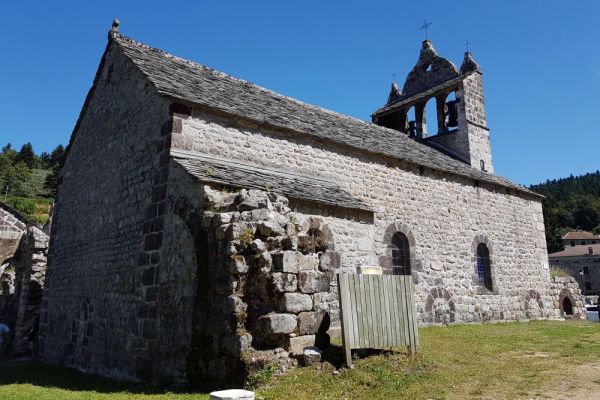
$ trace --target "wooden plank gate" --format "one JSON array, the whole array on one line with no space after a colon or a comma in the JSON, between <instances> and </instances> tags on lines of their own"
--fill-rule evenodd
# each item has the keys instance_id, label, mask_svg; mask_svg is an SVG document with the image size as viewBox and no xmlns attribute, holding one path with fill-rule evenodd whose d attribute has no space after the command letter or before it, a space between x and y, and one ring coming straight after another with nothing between
<instances>
[{"instance_id":1,"label":"wooden plank gate","mask_svg":"<svg viewBox=\"0 0 600 400\"><path fill-rule=\"evenodd\" d=\"M343 344L346 364L352 366L351 349L390 349L394 347L407 346L413 355L418 350L419 342L414 303L414 287L411 275L374 275L338 274L338 283Z\"/></svg>"}]
</instances>

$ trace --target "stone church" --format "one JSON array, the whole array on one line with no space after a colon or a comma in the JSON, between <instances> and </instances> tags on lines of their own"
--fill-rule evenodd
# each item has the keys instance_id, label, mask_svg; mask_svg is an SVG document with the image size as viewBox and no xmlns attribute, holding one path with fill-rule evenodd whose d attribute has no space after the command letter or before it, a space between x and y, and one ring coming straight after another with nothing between
<instances>
[{"instance_id":1,"label":"stone church","mask_svg":"<svg viewBox=\"0 0 600 400\"><path fill-rule=\"evenodd\" d=\"M323 346L340 325L336 273L355 273L360 266L381 266L387 274L412 274L419 322L426 325L562 317L559 295L565 289L578 306L577 290L550 279L540 196L495 174L484 105L482 72L468 51L460 68L438 55L430 41L424 41L417 62L402 87L394 83L385 105L374 112L370 123L310 105L137 42L121 34L115 22L93 83L71 137L53 219L38 349L44 360L115 378L159 382L235 382L267 362L276 362L282 370L293 365L306 346ZM427 125L426 102L435 101L438 126Z\"/></svg>"}]
</instances>

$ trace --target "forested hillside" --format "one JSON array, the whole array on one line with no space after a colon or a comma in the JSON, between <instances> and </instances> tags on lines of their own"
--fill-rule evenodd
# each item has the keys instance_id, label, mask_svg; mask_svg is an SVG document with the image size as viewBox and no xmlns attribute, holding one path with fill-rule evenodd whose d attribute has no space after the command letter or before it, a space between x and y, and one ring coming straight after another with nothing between
<instances>
[{"instance_id":1,"label":"forested hillside","mask_svg":"<svg viewBox=\"0 0 600 400\"><path fill-rule=\"evenodd\" d=\"M600 171L588 174L553 180L549 180L544 183L530 186L530 189L545 196L544 207L544 214L546 229L546 236L549 252L554 252L562 249L560 238L566 231L576 229L591 231L600 234Z\"/></svg>"},{"instance_id":2,"label":"forested hillside","mask_svg":"<svg viewBox=\"0 0 600 400\"><path fill-rule=\"evenodd\" d=\"M58 186L58 172L62 164L65 154L65 148L61 145L57 146L51 153L43 152L37 156L31 143L25 143L18 152L9 143L2 148L0 155L0 201L4 202L25 215L35 222L42 224L48 220L48 213Z\"/></svg>"}]
</instances>

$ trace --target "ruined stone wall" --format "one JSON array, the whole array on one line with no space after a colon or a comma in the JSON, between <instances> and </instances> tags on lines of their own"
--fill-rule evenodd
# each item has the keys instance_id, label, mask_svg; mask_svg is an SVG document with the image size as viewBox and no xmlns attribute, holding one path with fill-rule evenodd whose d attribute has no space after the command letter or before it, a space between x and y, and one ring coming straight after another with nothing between
<instances>
[{"instance_id":1,"label":"ruined stone wall","mask_svg":"<svg viewBox=\"0 0 600 400\"><path fill-rule=\"evenodd\" d=\"M8 260L13 257L18 247L21 237L26 229L26 224L18 218L7 208L3 205L0 205L0 266L4 264Z\"/></svg>"},{"instance_id":2,"label":"ruined stone wall","mask_svg":"<svg viewBox=\"0 0 600 400\"><path fill-rule=\"evenodd\" d=\"M152 363L158 332L156 305L158 290L153 272L159 269L162 243L163 216L166 208L166 183L168 176L168 155L164 150L169 147L170 119L167 103L156 95L151 85L113 43L104 55L99 71L69 147L54 213L42 314L40 349L41 359L116 378L131 379L148 379L152 374Z\"/></svg>"},{"instance_id":3,"label":"ruined stone wall","mask_svg":"<svg viewBox=\"0 0 600 400\"><path fill-rule=\"evenodd\" d=\"M161 273L161 320L166 319L171 323L162 326L160 347L165 357L159 362L164 368L185 369L187 379L193 383L241 385L247 375L269 364L275 364L282 371L296 364L306 348L317 345L324 346L329 343L328 331L333 319L339 323L335 275L340 266L340 257L332 240L331 232L324 219L316 217L306 219L291 209L286 198L264 191L211 187L195 181L176 165L172 165L169 195L170 211L167 221L165 245L179 250L166 255L168 261ZM325 234L319 241L307 236L308 229L318 229Z\"/></svg>"},{"instance_id":4,"label":"ruined stone wall","mask_svg":"<svg viewBox=\"0 0 600 400\"><path fill-rule=\"evenodd\" d=\"M579 284L581 290L587 295L600 294L600 255L595 254L593 255L589 255L565 257L550 257L550 263L554 266L559 267L568 271Z\"/></svg>"},{"instance_id":5,"label":"ruined stone wall","mask_svg":"<svg viewBox=\"0 0 600 400\"><path fill-rule=\"evenodd\" d=\"M192 118L181 119L182 133L173 134L173 144L175 148L240 160L310 175L317 174L336 181L342 189L371 204L375 213L374 222L362 222L360 227L326 210L324 215L328 219L336 249L340 253L342 268L354 269L359 265L389 262L391 234L396 230L404 232L411 243L411 264L417 291L417 310L422 323L463 322L549 317L548 307L553 301L548 293L549 275L541 203L537 199L466 179L408 165L400 161L373 155L295 134L272 131L247 123L229 121L194 111ZM488 291L478 283L475 264L475 252L478 243L485 243L490 249L494 291ZM525 296L532 290L540 294L542 309L534 313L526 307Z\"/></svg>"},{"instance_id":6,"label":"ruined stone wall","mask_svg":"<svg viewBox=\"0 0 600 400\"><path fill-rule=\"evenodd\" d=\"M47 254L49 237L41 229L31 226L27 231L20 242L15 272L15 286L14 295L15 310L13 319L14 323L10 325L11 331L10 345L8 349L10 357L21 357L34 355L37 347L40 314L47 261Z\"/></svg>"},{"instance_id":7,"label":"ruined stone wall","mask_svg":"<svg viewBox=\"0 0 600 400\"><path fill-rule=\"evenodd\" d=\"M585 306L585 300L578 283L576 279L572 277L551 277L550 291L549 293L553 301L550 305L550 313L549 317L559 319L563 318L586 319ZM565 300L567 297L572 308L570 316L565 309ZM535 294L529 297L531 301L536 301Z\"/></svg>"}]
</instances>

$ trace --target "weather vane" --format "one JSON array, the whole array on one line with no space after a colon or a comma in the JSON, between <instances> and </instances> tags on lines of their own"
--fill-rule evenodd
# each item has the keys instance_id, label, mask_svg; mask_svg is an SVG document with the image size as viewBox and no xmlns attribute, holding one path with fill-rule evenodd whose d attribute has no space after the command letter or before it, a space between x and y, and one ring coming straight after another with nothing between
<instances>
[{"instance_id":1,"label":"weather vane","mask_svg":"<svg viewBox=\"0 0 600 400\"><path fill-rule=\"evenodd\" d=\"M466 51L469 52L469 46L471 43L471 42L467 40L464 44L466 47Z\"/></svg>"},{"instance_id":2,"label":"weather vane","mask_svg":"<svg viewBox=\"0 0 600 400\"><path fill-rule=\"evenodd\" d=\"M429 22L425 19L423 24L420 28L420 30L425 30L426 40L428 40L428 28L432 23L433 22Z\"/></svg>"}]
</instances>

